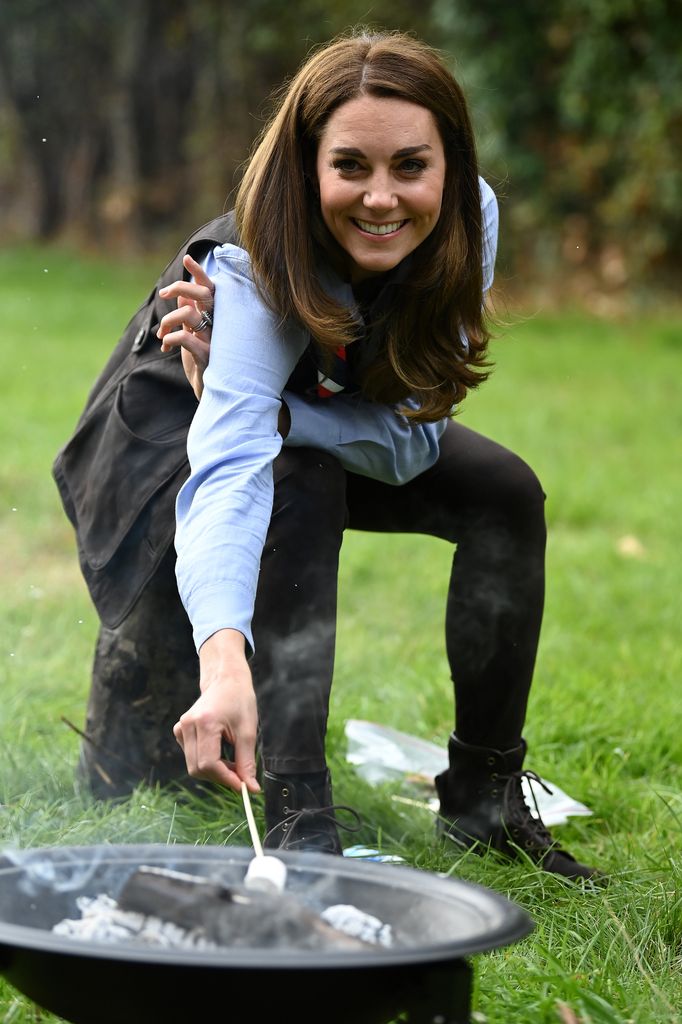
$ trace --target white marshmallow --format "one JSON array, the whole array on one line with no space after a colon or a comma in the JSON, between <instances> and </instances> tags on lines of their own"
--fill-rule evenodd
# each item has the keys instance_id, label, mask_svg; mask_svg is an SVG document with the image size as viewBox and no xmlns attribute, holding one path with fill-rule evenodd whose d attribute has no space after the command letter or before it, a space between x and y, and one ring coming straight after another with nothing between
<instances>
[{"instance_id":1,"label":"white marshmallow","mask_svg":"<svg viewBox=\"0 0 682 1024\"><path fill-rule=\"evenodd\" d=\"M250 862L245 877L244 883L247 888L281 892L285 889L287 869L283 861L276 857L268 855L254 857Z\"/></svg>"}]
</instances>

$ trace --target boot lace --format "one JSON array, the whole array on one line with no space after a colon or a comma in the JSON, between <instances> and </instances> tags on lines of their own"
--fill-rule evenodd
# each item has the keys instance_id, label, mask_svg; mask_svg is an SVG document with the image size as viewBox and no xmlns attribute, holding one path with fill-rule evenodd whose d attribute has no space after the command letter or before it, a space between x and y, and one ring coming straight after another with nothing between
<instances>
[{"instance_id":1,"label":"boot lace","mask_svg":"<svg viewBox=\"0 0 682 1024\"><path fill-rule=\"evenodd\" d=\"M553 792L533 770L524 769L509 773L503 792L502 807L502 817L514 838L519 832L523 833L525 847L534 846L538 848L544 848L555 845L551 835L542 820L536 796L532 785L529 786L537 817L534 817L526 802L522 786L522 779L525 778L531 783L535 782L551 796Z\"/></svg>"},{"instance_id":2,"label":"boot lace","mask_svg":"<svg viewBox=\"0 0 682 1024\"><path fill-rule=\"evenodd\" d=\"M275 826L268 831L264 837L264 842L279 829L284 828L285 837L278 848L285 849L293 845L292 838L296 833L311 832L320 832L325 833L331 827L339 827L350 833L358 832L362 826L362 819L356 810L350 806L337 804L316 808L305 808L292 811ZM344 811L351 815L354 820L354 824L338 819L335 814L339 811Z\"/></svg>"}]
</instances>

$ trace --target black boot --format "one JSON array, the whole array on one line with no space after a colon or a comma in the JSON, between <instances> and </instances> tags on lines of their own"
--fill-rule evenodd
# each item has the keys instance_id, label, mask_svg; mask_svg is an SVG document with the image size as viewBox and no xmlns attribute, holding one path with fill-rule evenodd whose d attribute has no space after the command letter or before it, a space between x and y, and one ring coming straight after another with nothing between
<instances>
[{"instance_id":1,"label":"black boot","mask_svg":"<svg viewBox=\"0 0 682 1024\"><path fill-rule=\"evenodd\" d=\"M289 775L276 774L264 770L263 776L266 834L262 845L267 848L289 849L342 855L343 851L338 831L338 824L334 812L338 809L348 810L359 823L358 814L350 808L333 806L330 772L326 770L321 772ZM352 827L343 823L342 827L349 831L357 831L359 824Z\"/></svg>"},{"instance_id":2,"label":"black boot","mask_svg":"<svg viewBox=\"0 0 682 1024\"><path fill-rule=\"evenodd\" d=\"M440 801L438 831L444 837L469 848L477 844L497 850L511 857L518 857L521 849L544 870L570 878L594 878L600 874L597 870L580 863L568 853L558 847L539 817L534 817L525 801L521 781L524 776L543 785L536 774L522 769L527 746L523 740L518 747L505 751L464 744L453 733L448 743L449 769L436 777L435 782Z\"/></svg>"}]
</instances>

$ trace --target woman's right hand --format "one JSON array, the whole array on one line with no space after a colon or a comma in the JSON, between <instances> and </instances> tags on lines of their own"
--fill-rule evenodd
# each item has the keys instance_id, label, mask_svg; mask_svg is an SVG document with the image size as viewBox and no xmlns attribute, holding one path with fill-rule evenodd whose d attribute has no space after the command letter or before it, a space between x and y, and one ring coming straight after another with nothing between
<instances>
[{"instance_id":1,"label":"woman's right hand","mask_svg":"<svg viewBox=\"0 0 682 1024\"><path fill-rule=\"evenodd\" d=\"M162 317L156 336L162 339L161 352L169 351L174 347L182 346L181 356L186 376L197 398L200 399L203 392L203 375L208 364L212 332L212 324L197 332L196 328L206 312L212 317L215 287L203 268L187 253L183 258L183 265L192 274L194 281L177 281L159 291L160 298L177 298L178 308ZM291 422L288 407L283 401L278 418L278 429L283 439L287 437Z\"/></svg>"},{"instance_id":2,"label":"woman's right hand","mask_svg":"<svg viewBox=\"0 0 682 1024\"><path fill-rule=\"evenodd\" d=\"M180 718L172 731L184 753L189 775L194 778L216 782L240 792L242 779L252 793L261 791L256 776L256 746L258 719L256 700L245 650L244 635L235 629L221 629L202 644L200 651L200 697ZM234 751L234 763L222 759L222 740L228 741Z\"/></svg>"},{"instance_id":3,"label":"woman's right hand","mask_svg":"<svg viewBox=\"0 0 682 1024\"><path fill-rule=\"evenodd\" d=\"M183 265L193 277L193 281L177 281L159 290L159 296L164 299L176 298L178 308L165 315L158 326L157 337L162 340L161 351L165 352L180 346L185 373L198 400L203 392L203 375L208 363L212 329L210 324L196 331L205 314L212 315L215 286L203 269L188 253L183 258Z\"/></svg>"}]
</instances>

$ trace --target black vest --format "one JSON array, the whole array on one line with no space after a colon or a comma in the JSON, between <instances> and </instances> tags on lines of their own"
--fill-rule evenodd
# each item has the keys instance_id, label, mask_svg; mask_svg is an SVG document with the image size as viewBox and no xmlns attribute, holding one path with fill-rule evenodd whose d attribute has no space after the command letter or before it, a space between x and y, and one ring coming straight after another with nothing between
<instances>
[{"instance_id":1,"label":"black vest","mask_svg":"<svg viewBox=\"0 0 682 1024\"><path fill-rule=\"evenodd\" d=\"M175 528L174 505L176 496L189 471L186 449L186 435L198 403L185 376L179 350L164 354L155 333L161 318L175 306L175 300L161 300L157 290L188 275L181 262L187 252L200 262L213 246L236 241L236 231L232 212L205 224L185 241L159 278L148 297L130 321L90 393L73 435L57 454L52 469L65 511L75 529L80 567L101 621L113 629L125 618L171 544Z\"/></svg>"}]
</instances>

